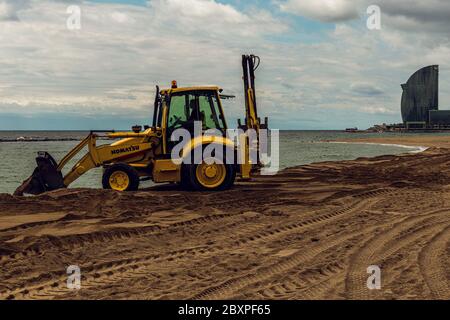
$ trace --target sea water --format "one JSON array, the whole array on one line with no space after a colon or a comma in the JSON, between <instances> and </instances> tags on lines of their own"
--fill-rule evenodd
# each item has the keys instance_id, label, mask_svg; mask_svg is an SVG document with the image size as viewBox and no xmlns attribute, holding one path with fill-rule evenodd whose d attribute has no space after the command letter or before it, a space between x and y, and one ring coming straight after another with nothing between
<instances>
[{"instance_id":1,"label":"sea water","mask_svg":"<svg viewBox=\"0 0 450 320\"><path fill-rule=\"evenodd\" d=\"M421 151L417 148L373 144L333 143L325 142L331 140L364 137L373 137L392 136L392 133L380 134L356 133L348 133L336 131L280 131L279 140L280 144L279 153L280 169L293 166L318 162L328 161L351 160L360 157L371 157L381 155ZM58 161L82 139L87 136L88 132L72 131L0 131L0 193L13 193L23 180L30 176L36 166L35 159L38 151L47 151ZM97 168L88 172L73 183L71 187L101 188L102 168ZM70 163L66 171L81 157L82 152ZM142 182L141 187L151 186L153 182ZM109 141L99 141L100 145ZM20 141L25 139L34 141Z\"/></svg>"}]
</instances>

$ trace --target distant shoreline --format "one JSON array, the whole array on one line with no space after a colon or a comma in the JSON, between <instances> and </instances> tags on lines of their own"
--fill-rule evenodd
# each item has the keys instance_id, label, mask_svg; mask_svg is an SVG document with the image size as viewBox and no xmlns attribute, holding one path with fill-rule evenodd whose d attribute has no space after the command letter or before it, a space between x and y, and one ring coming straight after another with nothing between
<instances>
[{"instance_id":1,"label":"distant shoreline","mask_svg":"<svg viewBox=\"0 0 450 320\"><path fill-rule=\"evenodd\" d=\"M410 149L409 153L420 153L425 151L429 149L429 147L423 146L416 146L406 145L391 143L386 143L366 142L360 142L340 141L325 141L326 143L343 144L354 144L371 145L388 146L393 147L397 147L401 148Z\"/></svg>"},{"instance_id":2,"label":"distant shoreline","mask_svg":"<svg viewBox=\"0 0 450 320\"><path fill-rule=\"evenodd\" d=\"M84 140L81 138L26 138L22 139L18 138L14 139L10 138L12 139L0 139L0 143L23 143L44 142L59 142L70 141L74 141L78 142ZM98 137L98 140L114 140L107 137Z\"/></svg>"},{"instance_id":3,"label":"distant shoreline","mask_svg":"<svg viewBox=\"0 0 450 320\"><path fill-rule=\"evenodd\" d=\"M68 141L80 141L80 139L72 138L57 138L53 139L51 138L27 139L28 138L22 139L17 138L15 139L0 139L0 143L5 142L49 142Z\"/></svg>"},{"instance_id":4,"label":"distant shoreline","mask_svg":"<svg viewBox=\"0 0 450 320\"><path fill-rule=\"evenodd\" d=\"M343 139L334 140L334 142L349 143L357 143L385 145L394 145L406 147L423 148L445 148L450 149L450 136L444 135L400 135L402 136L376 137L366 137L362 138L360 137L355 138Z\"/></svg>"}]
</instances>

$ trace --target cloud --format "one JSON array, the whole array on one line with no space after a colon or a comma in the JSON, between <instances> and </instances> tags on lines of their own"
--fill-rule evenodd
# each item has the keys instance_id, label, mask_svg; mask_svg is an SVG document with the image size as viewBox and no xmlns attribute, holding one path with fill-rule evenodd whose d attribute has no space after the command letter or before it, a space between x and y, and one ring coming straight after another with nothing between
<instances>
[{"instance_id":1,"label":"cloud","mask_svg":"<svg viewBox=\"0 0 450 320\"><path fill-rule=\"evenodd\" d=\"M27 7L28 7L29 0L0 0L0 21L19 21L18 12L21 10Z\"/></svg>"},{"instance_id":2,"label":"cloud","mask_svg":"<svg viewBox=\"0 0 450 320\"><path fill-rule=\"evenodd\" d=\"M383 90L372 84L364 83L353 83L350 88L353 92L360 95L367 96L376 96L381 95L385 92Z\"/></svg>"},{"instance_id":3,"label":"cloud","mask_svg":"<svg viewBox=\"0 0 450 320\"><path fill-rule=\"evenodd\" d=\"M431 31L436 32L443 32L448 33L450 29L449 19L450 15L450 2L447 0L430 0L426 1L416 0L398 0L394 1L388 0L379 0L377 3L380 7L386 23L391 27L409 32L414 32L418 31L423 32L427 32Z\"/></svg>"},{"instance_id":4,"label":"cloud","mask_svg":"<svg viewBox=\"0 0 450 320\"><path fill-rule=\"evenodd\" d=\"M283 0L278 3L281 10L288 13L309 18L317 21L337 23L347 21L366 16L366 9L371 5L378 5L381 10L383 26L393 29L408 32L433 32L446 33L447 38L450 31L450 24L448 23L450 15L450 2L447 0L430 0L426 1L420 0L379 0L375 2L371 0L317 0L313 1L301 0Z\"/></svg>"},{"instance_id":5,"label":"cloud","mask_svg":"<svg viewBox=\"0 0 450 320\"><path fill-rule=\"evenodd\" d=\"M138 116L148 116L152 103L156 83L166 87L172 79L178 79L181 85L219 84L234 92L240 92L240 55L263 42L265 37L282 33L287 30L287 25L273 17L268 11L253 9L251 13L242 12L229 5L210 0L153 0L146 6L132 6L121 4L78 3L81 7L81 30L71 31L66 28L66 9L70 2L41 0L32 2L27 10L22 12L20 23L1 22L0 37L7 39L0 52L0 81L2 93L0 97L0 112L10 112L12 104L16 113L27 114L42 112L60 112L90 114L106 112L129 116L131 111ZM231 109L243 113L239 106L233 105Z\"/></svg>"},{"instance_id":6,"label":"cloud","mask_svg":"<svg viewBox=\"0 0 450 320\"><path fill-rule=\"evenodd\" d=\"M397 113L399 111L389 109L385 107L377 106L369 106L365 107L362 107L361 110L363 112L371 114L383 114L392 115Z\"/></svg>"},{"instance_id":7,"label":"cloud","mask_svg":"<svg viewBox=\"0 0 450 320\"><path fill-rule=\"evenodd\" d=\"M0 54L0 114L14 113L22 117L40 114L70 115L78 119L89 117L93 119L113 115L125 123L141 118L143 123L150 122L155 85L168 86L174 78L183 86L213 84L223 87L227 93L236 95L237 99L224 102L228 123L235 124L234 119L243 116L243 99L240 57L244 52L261 55L262 63L257 72L257 97L261 116L269 116L274 128L304 128L306 119L316 119L315 128L322 128L371 125L379 119L390 122L400 121L401 84L418 68L432 64L441 64L441 106L450 104L450 56L450 46L444 35L426 30L416 32L395 26L390 19L400 12L416 24L420 18L404 8L383 7L382 31L371 31L366 28L364 19L353 21L336 20L337 14L330 21L340 21L314 34L314 41L304 41L301 33L303 29L296 24L296 16L280 12L278 4L263 10L251 5L242 8L211 0L151 0L145 7L113 3L77 2L82 8L81 30L69 31L66 27L66 7L74 1L25 1L15 12L19 20L7 19L0 22L0 36L4 40ZM364 14L364 0L353 2L355 8ZM110 127L108 123L100 122L98 126ZM316 1L302 1L312 6ZM326 2L317 1L317 7Z\"/></svg>"},{"instance_id":8,"label":"cloud","mask_svg":"<svg viewBox=\"0 0 450 320\"><path fill-rule=\"evenodd\" d=\"M155 13L153 16L154 22L160 26L164 25L169 29L173 29L182 30L183 33L203 32L210 36L227 36L234 35L248 37L253 37L268 34L280 33L287 30L287 26L280 21L275 19L268 11L253 9L247 14L239 11L230 5L223 4L212 0L151 0L149 4L151 11Z\"/></svg>"},{"instance_id":9,"label":"cloud","mask_svg":"<svg viewBox=\"0 0 450 320\"><path fill-rule=\"evenodd\" d=\"M288 0L280 3L280 8L282 11L325 22L340 22L354 19L358 17L358 9L353 0L316 0L312 1L306 0Z\"/></svg>"}]
</instances>

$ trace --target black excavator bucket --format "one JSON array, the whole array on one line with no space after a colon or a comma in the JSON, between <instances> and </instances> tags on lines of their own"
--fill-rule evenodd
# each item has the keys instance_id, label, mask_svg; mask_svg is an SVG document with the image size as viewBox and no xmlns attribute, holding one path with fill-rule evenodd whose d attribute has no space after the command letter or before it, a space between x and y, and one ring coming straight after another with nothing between
<instances>
[{"instance_id":1,"label":"black excavator bucket","mask_svg":"<svg viewBox=\"0 0 450 320\"><path fill-rule=\"evenodd\" d=\"M20 187L16 189L14 195L21 196L25 194L29 194L36 195L49 191L56 190L56 189L65 188L63 177L61 172L57 170L58 165L54 159L49 153L45 152L39 152L36 159L37 167L34 171L30 178L24 181Z\"/></svg>"}]
</instances>

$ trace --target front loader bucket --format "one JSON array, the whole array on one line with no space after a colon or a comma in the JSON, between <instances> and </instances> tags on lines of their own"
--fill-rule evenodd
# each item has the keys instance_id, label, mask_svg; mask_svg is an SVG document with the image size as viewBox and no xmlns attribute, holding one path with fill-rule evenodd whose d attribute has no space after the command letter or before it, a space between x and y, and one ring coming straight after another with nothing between
<instances>
[{"instance_id":1,"label":"front loader bucket","mask_svg":"<svg viewBox=\"0 0 450 320\"><path fill-rule=\"evenodd\" d=\"M46 152L39 152L36 159L37 167L29 178L23 182L21 186L14 191L14 195L18 196L22 196L24 194L28 194L37 195L45 192L54 190L62 188L65 188L63 177L61 173L57 169L57 164L51 155Z\"/></svg>"}]
</instances>

